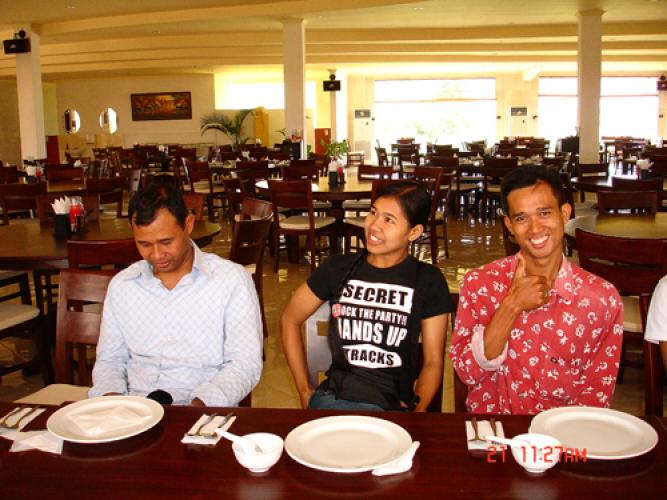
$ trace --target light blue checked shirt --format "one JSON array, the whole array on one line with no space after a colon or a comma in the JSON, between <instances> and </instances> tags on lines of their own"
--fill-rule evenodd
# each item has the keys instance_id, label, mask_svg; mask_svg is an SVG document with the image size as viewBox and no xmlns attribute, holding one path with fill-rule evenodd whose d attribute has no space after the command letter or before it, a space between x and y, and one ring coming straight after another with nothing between
<instances>
[{"instance_id":1,"label":"light blue checked shirt","mask_svg":"<svg viewBox=\"0 0 667 500\"><path fill-rule=\"evenodd\" d=\"M93 386L89 393L90 398L112 392L143 396L159 388L171 394L175 404L189 404L196 397L209 406L234 406L254 388L260 378L262 367L262 327L257 295L249 273L241 266L212 254L203 252L192 242L195 252L192 272L183 277L173 290L167 289L153 273L149 262L143 260L118 273L110 283L105 301L96 363L93 370Z\"/></svg>"}]
</instances>

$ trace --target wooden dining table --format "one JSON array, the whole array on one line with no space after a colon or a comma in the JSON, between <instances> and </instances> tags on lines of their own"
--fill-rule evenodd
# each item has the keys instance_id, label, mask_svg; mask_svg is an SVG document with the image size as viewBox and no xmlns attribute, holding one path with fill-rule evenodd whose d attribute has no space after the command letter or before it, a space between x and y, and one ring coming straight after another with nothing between
<instances>
[{"instance_id":1,"label":"wooden dining table","mask_svg":"<svg viewBox=\"0 0 667 500\"><path fill-rule=\"evenodd\" d=\"M53 224L41 224L37 218L12 221L9 225L0 225L0 269L54 269L67 267L67 238L55 236ZM133 238L133 233L127 218L103 218L96 222L88 222L85 232L69 237L75 240L116 240ZM205 221L196 221L191 237L199 246L205 246L211 243L213 239L221 230L221 225Z\"/></svg>"},{"instance_id":2,"label":"wooden dining table","mask_svg":"<svg viewBox=\"0 0 667 500\"><path fill-rule=\"evenodd\" d=\"M598 235L627 238L642 239L667 239L667 213L659 212L654 215L634 214L608 214L584 216L571 219L565 224L565 235L574 239L576 229L581 229Z\"/></svg>"},{"instance_id":3,"label":"wooden dining table","mask_svg":"<svg viewBox=\"0 0 667 500\"><path fill-rule=\"evenodd\" d=\"M602 191L613 190L613 177L616 177L628 179L637 179L637 177L633 175L607 176L589 175L591 176L576 177L572 177L571 181L572 185L576 190L581 191L595 193ZM663 199L667 199L667 178L663 182Z\"/></svg>"},{"instance_id":4,"label":"wooden dining table","mask_svg":"<svg viewBox=\"0 0 667 500\"><path fill-rule=\"evenodd\" d=\"M466 414L414 413L390 412L374 415L401 425L420 445L410 471L401 474L378 477L369 472L335 473L313 469L296 462L285 452L274 467L262 474L251 473L236 462L229 441L222 440L213 446L180 443L182 436L204 412L223 414L233 411L237 418L230 431L241 435L253 432L272 432L284 438L294 427L311 420L340 413L326 411L281 409L168 407L161 422L151 429L137 436L112 443L92 444L65 443L61 456L34 450L10 453L11 442L0 438L0 497L5 499L42 498L224 498L237 499L398 498L412 499L451 498L516 498L520 499L601 498L664 498L664 479L667 475L667 429L664 418L652 417L643 418L658 432L659 442L654 450L638 458L613 461L579 459L561 463L540 476L526 472L515 462L510 452L468 451L465 430ZM528 431L531 416L496 416L508 437ZM56 408L51 407L24 430L40 430ZM17 406L0 402L0 416Z\"/></svg>"}]
</instances>

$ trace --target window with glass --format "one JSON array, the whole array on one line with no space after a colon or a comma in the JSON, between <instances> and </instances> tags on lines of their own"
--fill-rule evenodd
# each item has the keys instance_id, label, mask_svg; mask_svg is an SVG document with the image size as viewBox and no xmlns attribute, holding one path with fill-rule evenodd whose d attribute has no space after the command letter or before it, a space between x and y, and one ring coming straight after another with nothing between
<instances>
[{"instance_id":1,"label":"window with glass","mask_svg":"<svg viewBox=\"0 0 667 500\"><path fill-rule=\"evenodd\" d=\"M478 79L426 80L384 80L375 82L375 137L382 147L388 148L401 137L415 137L415 143L451 144L459 148L463 142L483 139L492 144L495 140L496 126L495 122L496 110L496 83L494 78Z\"/></svg>"},{"instance_id":2,"label":"window with glass","mask_svg":"<svg viewBox=\"0 0 667 500\"><path fill-rule=\"evenodd\" d=\"M658 97L655 77L602 77L601 82L600 121L600 136L629 136L653 139L657 137L658 127ZM540 136L547 138L554 142L558 139L576 133L577 115L577 79L564 77L544 77L539 79L538 114L538 132Z\"/></svg>"}]
</instances>

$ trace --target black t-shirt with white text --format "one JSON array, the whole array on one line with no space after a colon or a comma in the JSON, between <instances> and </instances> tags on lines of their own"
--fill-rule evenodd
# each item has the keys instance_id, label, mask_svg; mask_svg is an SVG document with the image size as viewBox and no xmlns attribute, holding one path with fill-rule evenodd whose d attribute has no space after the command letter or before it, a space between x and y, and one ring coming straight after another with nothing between
<instances>
[{"instance_id":1,"label":"black t-shirt with white text","mask_svg":"<svg viewBox=\"0 0 667 500\"><path fill-rule=\"evenodd\" d=\"M356 269L343 288L337 303L331 305L340 338L340 343L350 364L358 368L379 370L394 377L399 383L401 400L408 402L412 399L414 382L417 376L414 352L421 329L421 320L453 311L454 307L442 272L436 267L419 261L410 255L404 261L390 268L376 268L364 260ZM334 298L357 255L335 255L323 262L307 281L309 287L317 297L328 302Z\"/></svg>"}]
</instances>

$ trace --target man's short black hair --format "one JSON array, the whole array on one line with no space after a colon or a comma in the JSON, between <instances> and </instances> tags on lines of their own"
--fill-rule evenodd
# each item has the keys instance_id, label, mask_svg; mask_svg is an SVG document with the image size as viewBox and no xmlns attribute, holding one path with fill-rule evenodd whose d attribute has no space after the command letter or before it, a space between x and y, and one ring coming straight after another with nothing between
<instances>
[{"instance_id":1,"label":"man's short black hair","mask_svg":"<svg viewBox=\"0 0 667 500\"><path fill-rule=\"evenodd\" d=\"M533 186L541 182L545 183L549 186L557 199L560 207L567 202L559 173L555 167L547 166L531 166L521 167L513 171L504 178L501 184L501 206L505 215L509 215L508 198L509 194L514 190Z\"/></svg>"},{"instance_id":2,"label":"man's short black hair","mask_svg":"<svg viewBox=\"0 0 667 500\"><path fill-rule=\"evenodd\" d=\"M181 191L174 185L159 183L151 183L150 185L136 192L129 203L128 212L128 217L132 224L142 226L151 224L155 219L159 210L165 208L174 216L181 227L185 228L185 221L188 214Z\"/></svg>"}]
</instances>

